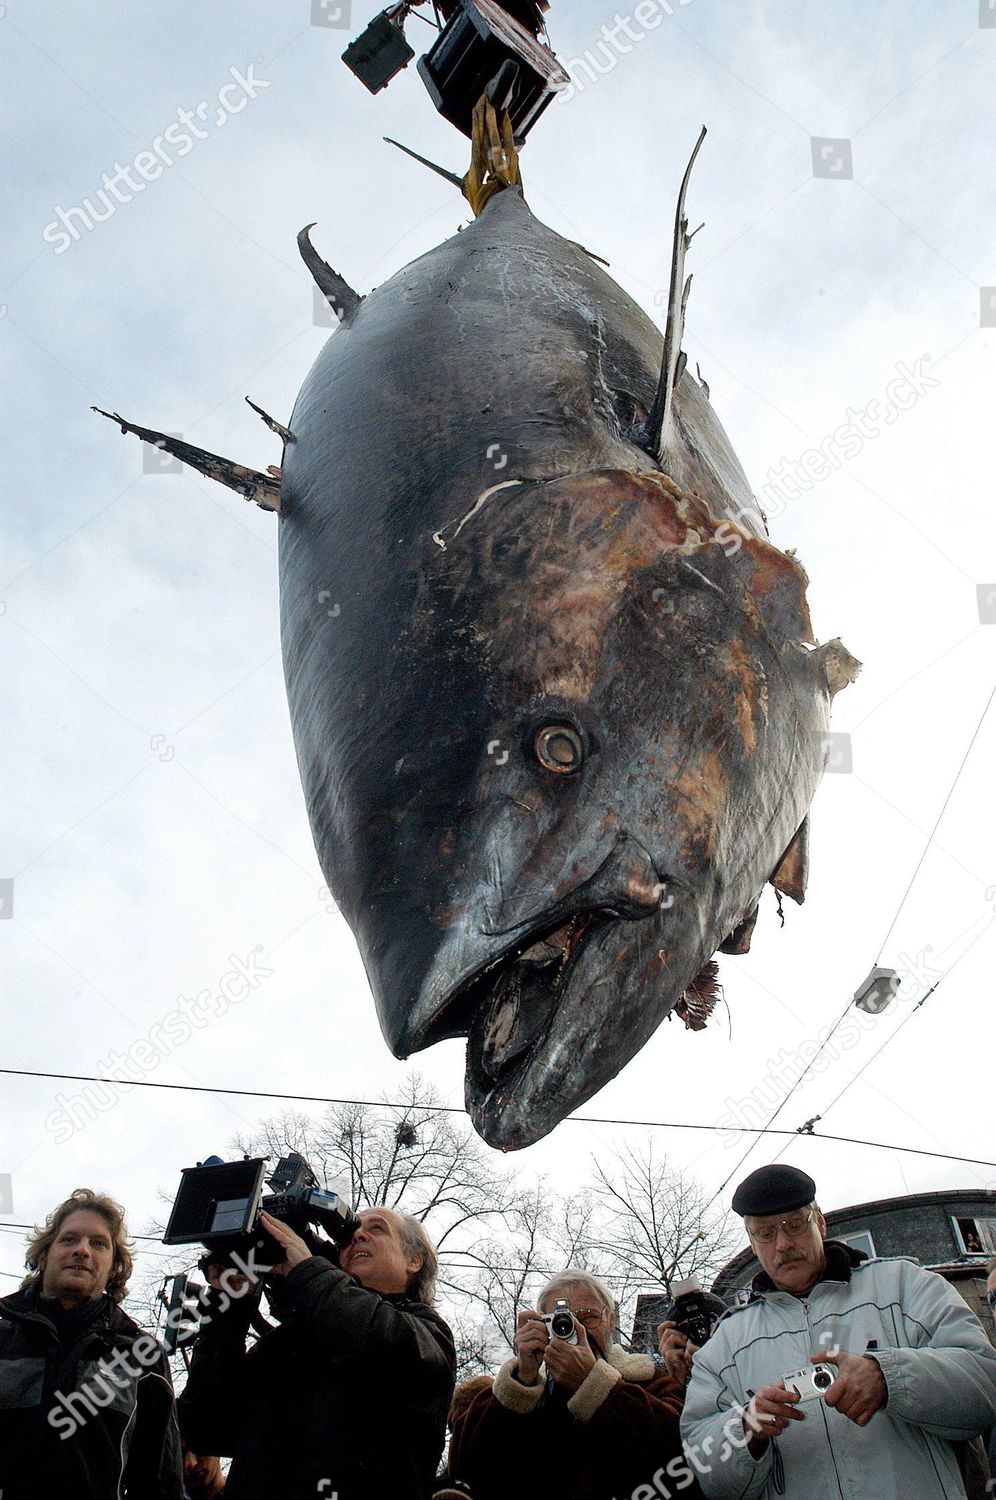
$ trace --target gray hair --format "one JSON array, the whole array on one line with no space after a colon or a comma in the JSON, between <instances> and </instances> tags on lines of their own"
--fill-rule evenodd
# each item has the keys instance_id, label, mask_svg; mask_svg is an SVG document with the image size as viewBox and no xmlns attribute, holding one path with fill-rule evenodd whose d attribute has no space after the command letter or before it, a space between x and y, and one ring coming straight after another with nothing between
<instances>
[{"instance_id":1,"label":"gray hair","mask_svg":"<svg viewBox=\"0 0 996 1500\"><path fill-rule=\"evenodd\" d=\"M402 1245L406 1259L421 1257L421 1266L411 1277L407 1291L408 1297L415 1301L431 1306L435 1299L435 1288L438 1271L438 1259L436 1250L421 1221L414 1216L396 1211L399 1224Z\"/></svg>"},{"instance_id":2,"label":"gray hair","mask_svg":"<svg viewBox=\"0 0 996 1500\"><path fill-rule=\"evenodd\" d=\"M537 1309L542 1312L545 1304L550 1297L560 1293L573 1286L582 1287L602 1308L609 1318L610 1322L614 1327L616 1315L615 1300L606 1285L598 1278L584 1270L573 1270L568 1268L552 1276L542 1289L537 1300Z\"/></svg>"}]
</instances>

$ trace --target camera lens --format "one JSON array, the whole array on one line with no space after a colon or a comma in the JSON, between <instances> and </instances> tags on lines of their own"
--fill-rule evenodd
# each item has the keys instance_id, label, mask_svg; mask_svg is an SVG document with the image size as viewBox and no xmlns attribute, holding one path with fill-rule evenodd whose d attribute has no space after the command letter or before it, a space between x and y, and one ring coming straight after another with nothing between
<instances>
[{"instance_id":1,"label":"camera lens","mask_svg":"<svg viewBox=\"0 0 996 1500\"><path fill-rule=\"evenodd\" d=\"M817 1371L813 1377L813 1382L817 1389L822 1390L829 1388L833 1381L832 1375L825 1371Z\"/></svg>"},{"instance_id":2,"label":"camera lens","mask_svg":"<svg viewBox=\"0 0 996 1500\"><path fill-rule=\"evenodd\" d=\"M558 1313L553 1316L551 1323L551 1329L554 1336L561 1339L567 1339L574 1330L573 1317L568 1313Z\"/></svg>"}]
</instances>

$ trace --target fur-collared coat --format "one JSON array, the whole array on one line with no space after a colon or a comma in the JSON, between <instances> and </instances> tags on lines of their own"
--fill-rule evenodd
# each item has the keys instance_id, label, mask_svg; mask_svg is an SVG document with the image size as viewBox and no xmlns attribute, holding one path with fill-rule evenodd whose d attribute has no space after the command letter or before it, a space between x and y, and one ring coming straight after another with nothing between
<instances>
[{"instance_id":1,"label":"fur-collared coat","mask_svg":"<svg viewBox=\"0 0 996 1500\"><path fill-rule=\"evenodd\" d=\"M542 1365L536 1385L525 1386L516 1379L516 1361L506 1362L496 1378L493 1390L480 1393L455 1424L449 1455L449 1474L467 1484L475 1500L610 1500L638 1493L657 1496L679 1488L684 1496L698 1495L682 1454L678 1427L684 1393L664 1368L647 1355L627 1353L613 1345L604 1359L600 1358L576 1392L572 1393L549 1382Z\"/></svg>"}]
</instances>

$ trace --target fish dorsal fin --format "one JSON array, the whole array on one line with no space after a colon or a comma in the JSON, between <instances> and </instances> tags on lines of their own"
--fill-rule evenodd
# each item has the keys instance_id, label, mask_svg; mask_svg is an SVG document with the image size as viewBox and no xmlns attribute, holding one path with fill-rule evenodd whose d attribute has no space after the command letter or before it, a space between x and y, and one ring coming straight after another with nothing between
<instances>
[{"instance_id":1,"label":"fish dorsal fin","mask_svg":"<svg viewBox=\"0 0 996 1500\"><path fill-rule=\"evenodd\" d=\"M407 146L391 137L383 137L385 142L391 144L453 185L463 192L463 181L458 175L439 165Z\"/></svg>"},{"instance_id":2,"label":"fish dorsal fin","mask_svg":"<svg viewBox=\"0 0 996 1500\"><path fill-rule=\"evenodd\" d=\"M674 392L684 368L685 358L681 350L684 327L684 315L692 278L684 279L684 264L686 251L696 231L689 235L684 205L691 171L706 134L707 127L703 126L684 173L677 201L668 307L662 364L656 396L647 424L647 446L662 468L666 468L669 431L673 422L673 402Z\"/></svg>"},{"instance_id":3,"label":"fish dorsal fin","mask_svg":"<svg viewBox=\"0 0 996 1500\"><path fill-rule=\"evenodd\" d=\"M305 263L326 300L340 322L350 317L356 310L363 299L343 278L328 265L311 244L309 233L314 223L304 227L297 236L298 248Z\"/></svg>"}]
</instances>

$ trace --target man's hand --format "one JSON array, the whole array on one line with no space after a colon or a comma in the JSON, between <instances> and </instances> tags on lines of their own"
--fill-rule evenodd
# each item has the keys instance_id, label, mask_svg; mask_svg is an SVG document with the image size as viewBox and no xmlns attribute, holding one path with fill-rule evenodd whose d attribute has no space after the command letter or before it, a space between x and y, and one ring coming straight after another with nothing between
<instances>
[{"instance_id":1,"label":"man's hand","mask_svg":"<svg viewBox=\"0 0 996 1500\"><path fill-rule=\"evenodd\" d=\"M584 1325L575 1316L573 1320L577 1339L576 1345L557 1338L549 1340L545 1354L545 1364L555 1382L573 1391L577 1390L595 1365L596 1357L589 1343Z\"/></svg>"},{"instance_id":2,"label":"man's hand","mask_svg":"<svg viewBox=\"0 0 996 1500\"><path fill-rule=\"evenodd\" d=\"M262 1226L280 1246L284 1250L285 1259L271 1268L269 1274L283 1276L303 1261L312 1257L312 1252L297 1234L265 1211L260 1211L259 1221Z\"/></svg>"},{"instance_id":3,"label":"man's hand","mask_svg":"<svg viewBox=\"0 0 996 1500\"><path fill-rule=\"evenodd\" d=\"M517 1315L517 1327L514 1341L520 1382L526 1385L535 1385L549 1339L546 1325L538 1311L531 1308L520 1309Z\"/></svg>"},{"instance_id":4,"label":"man's hand","mask_svg":"<svg viewBox=\"0 0 996 1500\"><path fill-rule=\"evenodd\" d=\"M754 1457L758 1457L763 1450L767 1440L780 1435L792 1422L805 1420L804 1412L793 1409L800 1399L796 1391L788 1391L782 1382L761 1387L751 1399L744 1413L743 1420L745 1432L749 1439L748 1448Z\"/></svg>"},{"instance_id":5,"label":"man's hand","mask_svg":"<svg viewBox=\"0 0 996 1500\"><path fill-rule=\"evenodd\" d=\"M232 1266L227 1267L217 1262L211 1262L207 1267L205 1274L211 1288L230 1301L234 1301L255 1293L259 1285L257 1280L238 1271Z\"/></svg>"},{"instance_id":6,"label":"man's hand","mask_svg":"<svg viewBox=\"0 0 996 1500\"><path fill-rule=\"evenodd\" d=\"M693 1354L699 1348L687 1336L679 1332L674 1321L664 1321L658 1327L659 1351L672 1378L682 1387L686 1386L691 1375Z\"/></svg>"},{"instance_id":7,"label":"man's hand","mask_svg":"<svg viewBox=\"0 0 996 1500\"><path fill-rule=\"evenodd\" d=\"M856 1355L840 1350L834 1356L825 1351L812 1356L813 1362L825 1362L837 1366L837 1377L822 1397L826 1403L861 1427L867 1425L874 1413L885 1405L888 1393L885 1378L879 1365L873 1357Z\"/></svg>"}]
</instances>

